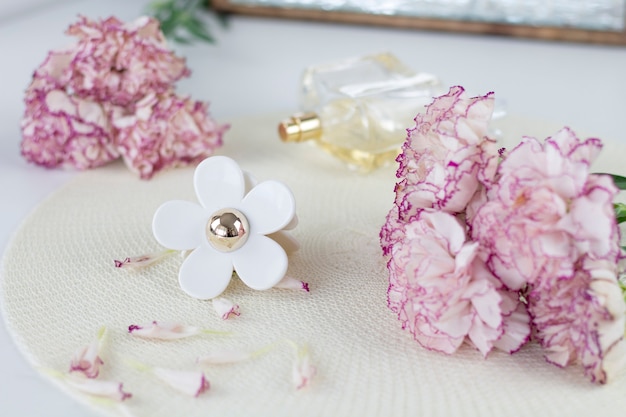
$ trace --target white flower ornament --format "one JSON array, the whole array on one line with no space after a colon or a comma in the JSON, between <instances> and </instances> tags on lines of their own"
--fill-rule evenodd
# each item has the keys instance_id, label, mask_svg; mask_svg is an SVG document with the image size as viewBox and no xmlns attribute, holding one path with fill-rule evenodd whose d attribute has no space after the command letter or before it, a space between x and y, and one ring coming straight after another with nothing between
<instances>
[{"instance_id":1,"label":"white flower ornament","mask_svg":"<svg viewBox=\"0 0 626 417\"><path fill-rule=\"evenodd\" d=\"M165 247L176 250L193 250L180 266L179 282L182 289L191 296L200 299L210 299L218 296L227 288L234 269L242 281L249 287L256 290L269 289L281 281L287 272L288 260L285 250L275 241L266 235L295 226L295 200L289 188L276 180L263 181L247 192L253 182L232 159L222 156L213 156L199 164L194 173L194 188L200 205L186 201L169 201L160 206L155 213L152 226L155 239Z\"/></svg>"}]
</instances>

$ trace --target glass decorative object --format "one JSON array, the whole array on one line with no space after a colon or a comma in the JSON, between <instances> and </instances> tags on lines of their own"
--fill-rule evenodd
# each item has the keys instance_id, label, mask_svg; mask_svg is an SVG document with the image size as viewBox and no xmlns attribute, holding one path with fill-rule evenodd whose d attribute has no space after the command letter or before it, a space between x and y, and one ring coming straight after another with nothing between
<instances>
[{"instance_id":1,"label":"glass decorative object","mask_svg":"<svg viewBox=\"0 0 626 417\"><path fill-rule=\"evenodd\" d=\"M279 125L279 134L284 142L312 141L325 151L340 159L353 168L366 172L387 164L395 159L406 136L406 129L413 126L413 119L434 98L447 90L435 75L413 71L388 52L361 57L347 59L327 64L318 65L307 68L302 75L300 105L301 111Z\"/></svg>"}]
</instances>

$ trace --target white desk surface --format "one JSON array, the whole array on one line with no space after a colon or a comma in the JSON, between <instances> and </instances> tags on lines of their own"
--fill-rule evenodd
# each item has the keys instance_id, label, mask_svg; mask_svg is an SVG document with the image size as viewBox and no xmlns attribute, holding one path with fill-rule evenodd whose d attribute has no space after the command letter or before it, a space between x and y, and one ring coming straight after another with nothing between
<instances>
[{"instance_id":1,"label":"white desk surface","mask_svg":"<svg viewBox=\"0 0 626 417\"><path fill-rule=\"evenodd\" d=\"M309 64L382 51L390 51L413 68L438 74L448 85L459 84L478 94L493 91L506 101L508 110L512 114L553 121L606 139L626 141L626 48L536 41L494 37L462 35L371 27L292 21L233 16L228 29L220 29L212 21L212 28L219 41L214 45L199 44L189 47L177 47L180 54L186 56L193 73L192 77L179 83L179 92L192 93L194 98L210 101L212 114L221 122L248 115L281 111L288 115L296 109L298 82L301 70ZM23 218L43 199L74 176L73 172L48 170L26 163L19 154L20 133L19 124L23 109L23 93L35 68L44 58L48 50L61 47L72 41L62 33L78 14L94 17L116 16L127 21L140 14L146 2L121 0L95 1L79 0L67 1L28 0L20 10L20 3L12 0L0 12L0 185L0 253L4 251ZM19 416L88 416L94 414L60 392L38 375L20 355L1 321L0 328L0 415L4 417Z\"/></svg>"}]
</instances>

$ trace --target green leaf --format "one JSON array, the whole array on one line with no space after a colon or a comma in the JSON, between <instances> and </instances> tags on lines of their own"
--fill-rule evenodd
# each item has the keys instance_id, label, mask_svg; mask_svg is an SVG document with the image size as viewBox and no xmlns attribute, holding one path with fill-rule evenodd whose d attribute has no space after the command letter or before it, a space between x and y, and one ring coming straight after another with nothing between
<instances>
[{"instance_id":1,"label":"green leaf","mask_svg":"<svg viewBox=\"0 0 626 417\"><path fill-rule=\"evenodd\" d=\"M611 175L616 186L621 190L626 190L626 177L615 175Z\"/></svg>"},{"instance_id":2,"label":"green leaf","mask_svg":"<svg viewBox=\"0 0 626 417\"><path fill-rule=\"evenodd\" d=\"M174 41L178 43L183 45L187 45L192 44L192 40L189 39L180 35L174 35L170 38Z\"/></svg>"},{"instance_id":3,"label":"green leaf","mask_svg":"<svg viewBox=\"0 0 626 417\"><path fill-rule=\"evenodd\" d=\"M620 224L625 221L626 221L626 204L622 203L616 203L614 204L614 208L616 219L618 224Z\"/></svg>"},{"instance_id":4,"label":"green leaf","mask_svg":"<svg viewBox=\"0 0 626 417\"><path fill-rule=\"evenodd\" d=\"M163 19L165 20L161 20L161 24L160 27L163 33L166 37L172 37L176 31L177 27L177 23L173 20L167 19Z\"/></svg>"},{"instance_id":5,"label":"green leaf","mask_svg":"<svg viewBox=\"0 0 626 417\"><path fill-rule=\"evenodd\" d=\"M199 39L211 43L215 41L208 32L206 28L203 23L199 20L194 18L186 22L184 26L190 34Z\"/></svg>"},{"instance_id":6,"label":"green leaf","mask_svg":"<svg viewBox=\"0 0 626 417\"><path fill-rule=\"evenodd\" d=\"M171 6L171 3L167 1L153 1L152 3L148 4L147 9L154 12L159 12L166 9Z\"/></svg>"},{"instance_id":7,"label":"green leaf","mask_svg":"<svg viewBox=\"0 0 626 417\"><path fill-rule=\"evenodd\" d=\"M161 29L165 36L179 43L188 44L198 40L210 43L215 42L206 25L199 17L201 13L206 12L205 5L210 5L210 1L192 0L153 0L148 7L148 12L161 22ZM223 16L217 15L218 21L221 26L224 26Z\"/></svg>"},{"instance_id":8,"label":"green leaf","mask_svg":"<svg viewBox=\"0 0 626 417\"><path fill-rule=\"evenodd\" d=\"M611 176L617 188L621 190L626 190L626 177L621 176L612 174L604 173L598 173L596 174L602 175L606 175Z\"/></svg>"}]
</instances>

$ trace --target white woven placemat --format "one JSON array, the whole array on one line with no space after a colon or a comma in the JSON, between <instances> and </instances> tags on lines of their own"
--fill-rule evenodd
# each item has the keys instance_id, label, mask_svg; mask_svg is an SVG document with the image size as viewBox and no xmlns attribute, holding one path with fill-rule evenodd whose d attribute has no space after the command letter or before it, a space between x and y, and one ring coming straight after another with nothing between
<instances>
[{"instance_id":1,"label":"white woven placemat","mask_svg":"<svg viewBox=\"0 0 626 417\"><path fill-rule=\"evenodd\" d=\"M395 165L364 176L349 171L310 145L281 145L275 132L277 117L260 117L236 120L220 153L230 156L259 180L276 179L287 183L295 194L300 225L293 231L303 248L290 257L289 275L310 282L311 293L275 289L257 293L234 280L224 295L241 305L242 316L223 322L215 315L210 303L190 298L177 287L178 256L138 272L115 269L112 260L159 250L151 232L151 219L156 208L164 201L181 198L195 201L192 184L193 169L181 169L158 175L151 181L139 180L120 163L85 173L47 199L21 226L4 255L2 274L2 304L7 325L18 346L33 366L65 371L75 349L91 341L99 327L106 324L110 333L104 352L105 367L100 378L122 381L134 397L124 403L128 415L149 417L196 416L360 416L622 416L626 407L626 375L605 387L591 385L577 366L562 370L546 363L536 344L529 345L513 356L494 351L485 361L478 352L465 346L453 357L424 350L404 331L386 304L387 277L378 242L378 232L393 199ZM308 389L296 392L291 383L291 352L286 345L254 360L206 369L212 390L198 398L187 398L151 377L126 365L127 357L149 364L181 369L195 369L195 358L214 349L255 349L285 338L308 345L319 374ZM155 320L172 321L233 332L233 336L205 336L169 342L139 340L126 334L127 325ZM558 127L509 117L506 128L508 133L551 134ZM599 165L603 171L625 174L620 158L625 146L608 142ZM56 381L59 387L107 415L120 415L120 410L89 401Z\"/></svg>"}]
</instances>

